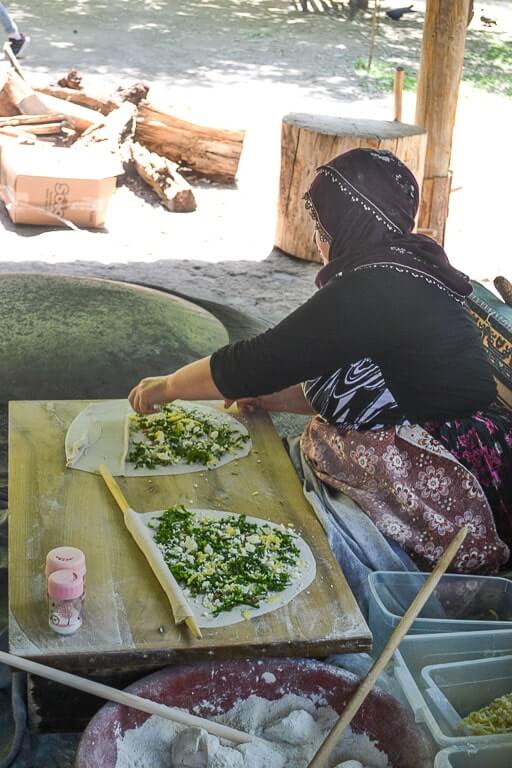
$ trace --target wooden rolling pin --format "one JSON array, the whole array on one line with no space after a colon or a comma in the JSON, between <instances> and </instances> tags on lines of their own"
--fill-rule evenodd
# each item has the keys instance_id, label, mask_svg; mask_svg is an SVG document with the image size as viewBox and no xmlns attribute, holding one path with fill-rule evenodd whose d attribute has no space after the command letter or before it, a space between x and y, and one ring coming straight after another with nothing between
<instances>
[{"instance_id":1,"label":"wooden rolling pin","mask_svg":"<svg viewBox=\"0 0 512 768\"><path fill-rule=\"evenodd\" d=\"M132 509L117 483L106 466L102 463L99 467L99 471L112 495L123 513L124 523L147 560L153 572L169 600L175 621L178 624L185 622L194 637L200 639L202 635L192 611L180 587L155 544L147 527L136 512Z\"/></svg>"},{"instance_id":2,"label":"wooden rolling pin","mask_svg":"<svg viewBox=\"0 0 512 768\"><path fill-rule=\"evenodd\" d=\"M421 611L461 546L469 531L468 527L463 527L452 539L433 571L425 582L392 634L382 652L349 700L338 722L323 743L310 763L308 768L327 768L330 763L330 758L340 739L372 689L400 643Z\"/></svg>"},{"instance_id":3,"label":"wooden rolling pin","mask_svg":"<svg viewBox=\"0 0 512 768\"><path fill-rule=\"evenodd\" d=\"M100 683L4 652L0 651L0 663L72 688L83 691L94 696L153 715L157 715L161 717L186 726L204 729L211 734L238 744L248 743L257 740L254 736L206 719L191 714L185 711L152 701L144 698Z\"/></svg>"}]
</instances>

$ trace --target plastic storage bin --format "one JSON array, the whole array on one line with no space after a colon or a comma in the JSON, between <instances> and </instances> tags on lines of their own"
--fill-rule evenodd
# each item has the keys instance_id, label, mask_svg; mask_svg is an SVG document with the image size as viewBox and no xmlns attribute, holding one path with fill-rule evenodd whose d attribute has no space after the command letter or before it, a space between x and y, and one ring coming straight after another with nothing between
<instances>
[{"instance_id":1,"label":"plastic storage bin","mask_svg":"<svg viewBox=\"0 0 512 768\"><path fill-rule=\"evenodd\" d=\"M512 581L496 577L484 577L446 574L440 581L438 586L409 631L412 634L512 629ZM377 650L383 646L429 575L424 573L376 571L369 575L369 623Z\"/></svg>"},{"instance_id":2,"label":"plastic storage bin","mask_svg":"<svg viewBox=\"0 0 512 768\"><path fill-rule=\"evenodd\" d=\"M405 637L394 656L394 674L402 689L415 715L416 721L425 723L440 748L451 746L463 746L469 744L476 746L495 744L499 741L512 746L512 736L505 735L495 736L452 736L445 733L433 710L432 703L426 700L427 685L422 675L423 669L428 666L486 658L494 658L512 655L512 630L489 631L420 635Z\"/></svg>"},{"instance_id":3,"label":"plastic storage bin","mask_svg":"<svg viewBox=\"0 0 512 768\"><path fill-rule=\"evenodd\" d=\"M435 768L510 768L512 765L512 745L502 745L494 747L486 747L479 749L475 749L460 747L453 747L444 749L437 754L435 761Z\"/></svg>"},{"instance_id":4,"label":"plastic storage bin","mask_svg":"<svg viewBox=\"0 0 512 768\"><path fill-rule=\"evenodd\" d=\"M493 658L470 660L438 665L429 665L422 670L422 676L426 687L425 694L426 699L431 705L432 712L436 716L440 729L449 736L472 735L464 730L460 721L471 712L489 705L493 700L506 694L512 693L512 656L502 656Z\"/></svg>"}]
</instances>

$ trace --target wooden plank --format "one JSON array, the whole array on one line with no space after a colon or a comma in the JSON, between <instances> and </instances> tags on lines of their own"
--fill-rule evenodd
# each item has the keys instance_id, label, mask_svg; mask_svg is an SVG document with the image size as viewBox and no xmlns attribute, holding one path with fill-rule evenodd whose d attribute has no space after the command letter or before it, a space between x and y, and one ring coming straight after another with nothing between
<instances>
[{"instance_id":1,"label":"wooden plank","mask_svg":"<svg viewBox=\"0 0 512 768\"><path fill-rule=\"evenodd\" d=\"M9 494L10 501L9 562L10 651L73 671L149 669L177 660L220 658L260 654L324 656L332 652L366 651L371 646L371 635L329 546L321 526L303 495L300 482L267 414L261 413L241 416L251 434L255 450L247 457L213 471L169 477L119 479L121 487L135 509L146 512L179 503L229 510L296 525L314 551L318 570L315 582L286 607L253 620L218 629L204 630L202 640L195 640L174 625L166 598L122 521L122 517L100 477L65 468L63 443L68 424L87 403L78 401L18 402L10 403ZM64 640L48 628L43 573L45 554L60 543L78 546L85 551L88 563L86 617L82 630Z\"/></svg>"}]
</instances>

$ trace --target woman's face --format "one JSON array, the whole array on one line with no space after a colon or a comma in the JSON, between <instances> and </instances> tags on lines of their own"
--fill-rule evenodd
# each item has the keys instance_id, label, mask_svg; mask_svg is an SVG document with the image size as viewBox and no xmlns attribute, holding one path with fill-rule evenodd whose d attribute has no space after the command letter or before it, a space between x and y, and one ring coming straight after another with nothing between
<instances>
[{"instance_id":1,"label":"woman's face","mask_svg":"<svg viewBox=\"0 0 512 768\"><path fill-rule=\"evenodd\" d=\"M322 258L323 263L327 264L329 260L330 243L321 239L319 234L319 230L315 228L313 240Z\"/></svg>"}]
</instances>

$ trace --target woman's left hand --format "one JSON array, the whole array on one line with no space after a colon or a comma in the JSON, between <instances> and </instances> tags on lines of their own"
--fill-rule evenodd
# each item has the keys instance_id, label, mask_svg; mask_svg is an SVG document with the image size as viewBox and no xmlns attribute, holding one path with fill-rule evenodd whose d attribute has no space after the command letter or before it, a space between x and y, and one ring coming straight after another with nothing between
<instances>
[{"instance_id":1,"label":"woman's left hand","mask_svg":"<svg viewBox=\"0 0 512 768\"><path fill-rule=\"evenodd\" d=\"M142 379L137 386L132 389L128 397L131 406L136 412L148 414L158 410L158 406L168 402L173 399L169 394L169 376L160 376L158 377L150 377Z\"/></svg>"}]
</instances>

